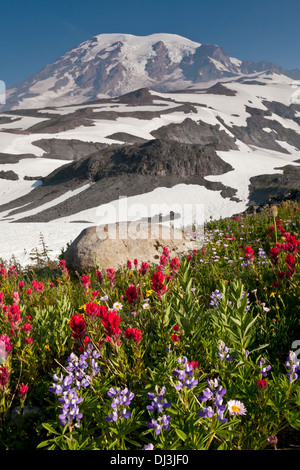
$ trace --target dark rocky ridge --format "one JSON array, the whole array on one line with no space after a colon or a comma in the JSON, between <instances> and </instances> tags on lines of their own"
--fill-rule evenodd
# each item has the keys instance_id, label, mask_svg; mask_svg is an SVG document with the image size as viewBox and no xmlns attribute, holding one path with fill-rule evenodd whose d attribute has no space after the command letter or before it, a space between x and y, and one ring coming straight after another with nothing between
<instances>
[{"instance_id":1,"label":"dark rocky ridge","mask_svg":"<svg viewBox=\"0 0 300 470\"><path fill-rule=\"evenodd\" d=\"M271 110L264 110L246 106L246 112L251 115L246 119L247 126L241 126L233 125L229 128L219 116L218 120L238 139L248 145L253 145L258 147L277 151L283 153L289 153L288 150L280 145L280 141L286 142L291 145L300 150L300 134L294 130L283 126L275 119L271 119L272 115ZM262 129L267 128L272 130L272 132L267 132ZM295 117L294 112L291 107L290 114ZM272 110L274 105L271 106L266 102Z\"/></svg>"},{"instance_id":2,"label":"dark rocky ridge","mask_svg":"<svg viewBox=\"0 0 300 470\"><path fill-rule=\"evenodd\" d=\"M140 145L112 147L107 147L102 150L100 154L93 154L70 164L64 166L53 172L43 180L43 185L51 185L58 182L71 180L75 178L92 181L96 181L106 177L119 176L124 173L133 174L149 175L162 177L168 174L175 176L202 176L212 174L221 174L228 171L232 168L219 157L217 155L213 147L194 144L177 143L160 140L152 140Z\"/></svg>"},{"instance_id":3,"label":"dark rocky ridge","mask_svg":"<svg viewBox=\"0 0 300 470\"><path fill-rule=\"evenodd\" d=\"M172 100L164 97L161 97L150 92L149 87L143 87L121 95L116 97L110 98L102 98L94 100L89 100L88 103L90 105L97 104L95 105L104 104L111 104L116 103L123 104L127 104L131 106L140 106L155 105L154 100L165 101L167 102Z\"/></svg>"},{"instance_id":4,"label":"dark rocky ridge","mask_svg":"<svg viewBox=\"0 0 300 470\"><path fill-rule=\"evenodd\" d=\"M104 149L109 148L113 149L118 147L118 145L111 145L103 143L93 142L85 142L80 140L70 139L59 139L53 138L51 139L41 139L33 142L34 145L40 148L46 152L42 157L64 160L78 160L94 153L99 154Z\"/></svg>"},{"instance_id":5,"label":"dark rocky ridge","mask_svg":"<svg viewBox=\"0 0 300 470\"><path fill-rule=\"evenodd\" d=\"M35 158L35 155L29 154L16 154L0 153L0 164L13 164L17 163L21 160L25 159L26 158Z\"/></svg>"},{"instance_id":6,"label":"dark rocky ridge","mask_svg":"<svg viewBox=\"0 0 300 470\"><path fill-rule=\"evenodd\" d=\"M146 87L140 88L116 97L110 98L111 97L97 99L86 102L80 102L76 103L76 106L83 106L83 109L68 113L74 117L92 116L94 112L91 112L93 108L89 109L90 106L94 105L96 107L100 105L104 106L109 105L126 104L132 106L145 106L149 105L154 106L162 106L162 104L156 104L154 100L158 100L161 102L165 101L167 106L168 102L172 102L172 99L158 96L150 92L149 88ZM4 120L1 124L10 123L13 116L27 116L41 118L49 118L60 117L61 113L54 107L45 107L41 109L29 109L7 110L6 112L7 116L1 116ZM74 104L62 106L66 109L74 107ZM85 104L89 106L88 108L84 106Z\"/></svg>"},{"instance_id":7,"label":"dark rocky ridge","mask_svg":"<svg viewBox=\"0 0 300 470\"><path fill-rule=\"evenodd\" d=\"M250 178L249 193L249 205L259 205L263 204L270 199L275 199L282 200L291 198L291 194L298 194L300 190L300 166L292 165L288 165L277 169L279 170L283 170L283 173L268 175L261 175Z\"/></svg>"},{"instance_id":8,"label":"dark rocky ridge","mask_svg":"<svg viewBox=\"0 0 300 470\"><path fill-rule=\"evenodd\" d=\"M173 123L166 126L163 126L156 130L150 133L156 138L177 142L182 142L190 144L209 145L214 145L215 150L221 150L226 151L232 149L238 149L238 148L235 142L235 138L231 137L226 131L220 129L220 126L211 125L199 120L197 122L189 118L180 123Z\"/></svg>"},{"instance_id":9,"label":"dark rocky ridge","mask_svg":"<svg viewBox=\"0 0 300 470\"><path fill-rule=\"evenodd\" d=\"M300 112L300 104L293 103L288 106L282 103L275 101L270 102L270 101L265 100L261 103L267 107L270 112L276 114L281 117L285 119L290 119L300 125L300 119L299 115L297 118L296 114Z\"/></svg>"},{"instance_id":10,"label":"dark rocky ridge","mask_svg":"<svg viewBox=\"0 0 300 470\"><path fill-rule=\"evenodd\" d=\"M148 140L143 138L124 132L118 132L105 136L108 138L119 141L123 143L134 144L139 144L143 143L147 141Z\"/></svg>"},{"instance_id":11,"label":"dark rocky ridge","mask_svg":"<svg viewBox=\"0 0 300 470\"><path fill-rule=\"evenodd\" d=\"M93 183L88 189L64 202L33 216L22 218L20 222L45 222L101 205L118 199L120 195L128 197L149 192L159 187L171 187L180 183L203 185L209 189L222 191L222 197L235 198L236 189L226 187L221 183L207 182L204 176L222 174L233 169L217 155L212 145L185 144L160 140L152 140L140 145L121 146L113 149L108 147L97 153L78 160L63 166L53 172L42 180L43 184L37 187L30 193L7 204L0 206L1 211L11 210L7 217L22 213L20 206L27 204L26 210L34 209L64 194L69 190L79 188L88 183Z\"/></svg>"},{"instance_id":12,"label":"dark rocky ridge","mask_svg":"<svg viewBox=\"0 0 300 470\"><path fill-rule=\"evenodd\" d=\"M0 125L1 125L14 122L20 120L20 118L13 118L13 116L0 116Z\"/></svg>"},{"instance_id":13,"label":"dark rocky ridge","mask_svg":"<svg viewBox=\"0 0 300 470\"><path fill-rule=\"evenodd\" d=\"M70 130L75 129L81 126L92 126L95 124L89 119L74 114L69 114L65 116L63 115L57 115L49 119L36 124L27 129L24 133L55 133L64 132Z\"/></svg>"},{"instance_id":14,"label":"dark rocky ridge","mask_svg":"<svg viewBox=\"0 0 300 470\"><path fill-rule=\"evenodd\" d=\"M219 82L214 85L210 87L206 90L206 94L212 94L230 96L235 96L237 92L234 90L232 90L223 85L223 84Z\"/></svg>"},{"instance_id":15,"label":"dark rocky ridge","mask_svg":"<svg viewBox=\"0 0 300 470\"><path fill-rule=\"evenodd\" d=\"M222 47L216 45L202 44L200 47L196 48L195 53L185 56L180 63L180 67L186 80L190 80L194 83L204 82L224 77L228 77L237 75L238 69L229 59ZM224 71L220 71L210 59L216 60L224 66Z\"/></svg>"},{"instance_id":16,"label":"dark rocky ridge","mask_svg":"<svg viewBox=\"0 0 300 470\"><path fill-rule=\"evenodd\" d=\"M15 172L11 170L5 171L1 170L0 173L0 179L4 179L8 180L15 181L19 179L19 177Z\"/></svg>"}]
</instances>

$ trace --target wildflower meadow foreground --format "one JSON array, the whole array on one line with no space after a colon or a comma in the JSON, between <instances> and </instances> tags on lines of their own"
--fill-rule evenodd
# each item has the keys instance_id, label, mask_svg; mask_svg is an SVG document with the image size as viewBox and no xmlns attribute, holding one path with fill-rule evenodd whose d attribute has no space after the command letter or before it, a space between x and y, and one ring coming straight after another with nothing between
<instances>
[{"instance_id":1,"label":"wildflower meadow foreground","mask_svg":"<svg viewBox=\"0 0 300 470\"><path fill-rule=\"evenodd\" d=\"M257 213L210 222L206 225L204 245L182 258L172 257L167 248L162 249L159 266L150 266L142 259L129 260L121 269L82 273L70 272L63 259L50 261L45 250L30 267L22 267L15 263L0 263L0 450L30 449L61 450L247 450L276 449L298 441L300 425L300 390L298 377L300 366L300 287L299 280L300 216L297 202L283 202L278 208L268 207Z\"/></svg>"}]
</instances>

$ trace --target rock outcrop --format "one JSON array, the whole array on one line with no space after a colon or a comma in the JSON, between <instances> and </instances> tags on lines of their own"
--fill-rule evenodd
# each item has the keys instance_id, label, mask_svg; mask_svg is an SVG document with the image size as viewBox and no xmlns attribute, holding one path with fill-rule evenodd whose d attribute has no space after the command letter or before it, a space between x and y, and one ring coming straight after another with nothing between
<instances>
[{"instance_id":1,"label":"rock outcrop","mask_svg":"<svg viewBox=\"0 0 300 470\"><path fill-rule=\"evenodd\" d=\"M164 247L168 248L172 257L186 253L194 247L193 243L186 237L182 231L159 224L144 222L118 222L120 223L88 227L84 229L68 248L64 254L64 258L68 267L81 273L86 272L90 272L98 267L103 270L111 268L116 269L127 263L127 260L137 259L141 262L146 262L150 265L153 264L158 264Z\"/></svg>"},{"instance_id":2,"label":"rock outcrop","mask_svg":"<svg viewBox=\"0 0 300 470\"><path fill-rule=\"evenodd\" d=\"M10 170L6 171L2 170L0 172L0 179L12 180L18 180L19 178L17 174L14 171Z\"/></svg>"},{"instance_id":3,"label":"rock outcrop","mask_svg":"<svg viewBox=\"0 0 300 470\"><path fill-rule=\"evenodd\" d=\"M19 222L33 222L40 221L45 222L77 213L87 209L95 208L118 199L120 195L129 197L150 192L159 187L172 187L178 184L198 184L212 189L226 191L221 196L228 197L233 197L236 191L217 182L210 182L205 180L205 176L222 174L232 170L231 166L219 157L214 149L214 145L187 144L156 139L142 144L110 147L105 147L100 151L60 167L42 180L43 184L38 186L28 194L0 207L2 211L11 211L10 216L22 212L22 205L27 204L27 210L36 209L75 189L83 188L83 191L42 211L19 220ZM84 189L85 184L90 187Z\"/></svg>"},{"instance_id":4,"label":"rock outcrop","mask_svg":"<svg viewBox=\"0 0 300 470\"><path fill-rule=\"evenodd\" d=\"M288 165L277 170L283 170L283 173L278 173L270 175L259 175L250 179L249 192L249 200L251 204L259 205L264 203L270 199L275 197L284 200L288 198L292 199L293 193L297 194L300 190L300 167L295 165ZM295 163L300 163L300 161L295 161Z\"/></svg>"}]
</instances>

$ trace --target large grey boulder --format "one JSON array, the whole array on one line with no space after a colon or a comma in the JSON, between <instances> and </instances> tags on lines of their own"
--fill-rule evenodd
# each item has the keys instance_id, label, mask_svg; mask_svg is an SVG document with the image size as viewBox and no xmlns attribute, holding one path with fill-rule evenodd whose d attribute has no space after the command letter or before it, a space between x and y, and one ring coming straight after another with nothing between
<instances>
[{"instance_id":1,"label":"large grey boulder","mask_svg":"<svg viewBox=\"0 0 300 470\"><path fill-rule=\"evenodd\" d=\"M193 244L185 235L181 230L176 229L158 224L149 223L119 222L118 223L98 226L94 226L84 229L68 248L65 253L64 258L68 267L76 270L81 273L90 271L96 268L105 269L111 268L116 269L127 263L127 260L138 259L139 262L145 262L158 264L164 247L168 248L172 257L181 255L186 253L193 248Z\"/></svg>"}]
</instances>

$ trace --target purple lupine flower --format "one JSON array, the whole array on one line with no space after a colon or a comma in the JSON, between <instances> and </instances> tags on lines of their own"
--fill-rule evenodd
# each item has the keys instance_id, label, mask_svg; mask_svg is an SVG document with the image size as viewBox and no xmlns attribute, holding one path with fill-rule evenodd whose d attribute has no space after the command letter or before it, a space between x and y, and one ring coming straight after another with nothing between
<instances>
[{"instance_id":1,"label":"purple lupine flower","mask_svg":"<svg viewBox=\"0 0 300 470\"><path fill-rule=\"evenodd\" d=\"M240 265L242 266L240 267L246 267L250 265L251 264L247 261L242 261Z\"/></svg>"},{"instance_id":2,"label":"purple lupine flower","mask_svg":"<svg viewBox=\"0 0 300 470\"><path fill-rule=\"evenodd\" d=\"M219 384L217 379L207 379L208 389L207 387L197 399L201 402L206 402L210 400L212 404L207 406L203 406L198 412L199 416L206 418L211 418L214 416L216 416L219 422L224 423L228 421L227 419L223 417L226 407L223 403L223 397L226 393L226 389Z\"/></svg>"},{"instance_id":3,"label":"purple lupine flower","mask_svg":"<svg viewBox=\"0 0 300 470\"><path fill-rule=\"evenodd\" d=\"M219 342L219 349L217 352L221 361L225 360L230 361L232 360L232 357L228 354L229 350L229 349L221 339Z\"/></svg>"},{"instance_id":4,"label":"purple lupine flower","mask_svg":"<svg viewBox=\"0 0 300 470\"><path fill-rule=\"evenodd\" d=\"M121 388L114 389L116 388L110 388L107 394L110 398L114 398L111 404L111 408L113 408L113 412L109 416L105 417L105 421L108 422L116 421L122 418L127 419L131 416L131 411L125 408L130 405L133 398L134 398L135 394L129 391L126 386L122 391Z\"/></svg>"},{"instance_id":5,"label":"purple lupine flower","mask_svg":"<svg viewBox=\"0 0 300 470\"><path fill-rule=\"evenodd\" d=\"M96 361L96 359L97 359L101 357L101 353L95 349L91 343L87 344L87 348L84 352L80 357L81 360L86 362L91 367L93 375L97 374L97 372L101 369Z\"/></svg>"},{"instance_id":6,"label":"purple lupine flower","mask_svg":"<svg viewBox=\"0 0 300 470\"><path fill-rule=\"evenodd\" d=\"M207 417L209 418L213 417L214 413L213 408L210 406L206 407L203 407L201 411L200 409L198 412L199 416L203 417Z\"/></svg>"},{"instance_id":7,"label":"purple lupine flower","mask_svg":"<svg viewBox=\"0 0 300 470\"><path fill-rule=\"evenodd\" d=\"M264 259L266 259L266 254L264 250L262 250L264 249L260 247L258 250L258 257Z\"/></svg>"},{"instance_id":8,"label":"purple lupine flower","mask_svg":"<svg viewBox=\"0 0 300 470\"><path fill-rule=\"evenodd\" d=\"M211 301L209 305L214 307L218 308L219 302L219 300L222 300L222 295L218 289L213 292L212 292L210 297L211 299Z\"/></svg>"},{"instance_id":9,"label":"purple lupine flower","mask_svg":"<svg viewBox=\"0 0 300 470\"><path fill-rule=\"evenodd\" d=\"M66 370L73 376L75 385L78 391L81 387L85 388L88 387L92 381L92 377L98 374L100 370L100 366L98 364L95 359L100 358L101 354L95 350L93 350L93 345L88 343L87 349L79 358L72 352L68 358L68 364Z\"/></svg>"},{"instance_id":10,"label":"purple lupine flower","mask_svg":"<svg viewBox=\"0 0 300 470\"><path fill-rule=\"evenodd\" d=\"M257 362L261 370L261 374L263 377L267 377L268 373L272 368L271 365L264 367L265 362L266 362L264 358L262 358Z\"/></svg>"},{"instance_id":11,"label":"purple lupine flower","mask_svg":"<svg viewBox=\"0 0 300 470\"><path fill-rule=\"evenodd\" d=\"M213 392L208 388L206 388L203 392L203 394L199 396L199 400L202 402L206 402L208 400L212 398L213 394Z\"/></svg>"},{"instance_id":12,"label":"purple lupine flower","mask_svg":"<svg viewBox=\"0 0 300 470\"><path fill-rule=\"evenodd\" d=\"M162 430L162 429L169 430L170 428L170 418L169 414L168 416L164 414L163 416L160 416L157 420L153 419L152 418L151 422L147 422L147 426L150 428L155 429L155 434L158 435L159 435Z\"/></svg>"},{"instance_id":13,"label":"purple lupine flower","mask_svg":"<svg viewBox=\"0 0 300 470\"><path fill-rule=\"evenodd\" d=\"M297 357L294 351L289 351L289 353L286 363L285 361L285 366L289 369L287 373L287 377L289 378L290 383L291 383L299 378L298 377L297 371L299 371L300 369L300 362L298 361L296 362Z\"/></svg>"},{"instance_id":14,"label":"purple lupine flower","mask_svg":"<svg viewBox=\"0 0 300 470\"><path fill-rule=\"evenodd\" d=\"M73 377L71 374L67 376L63 379L62 383L64 391L66 391L70 390L71 386L73 382Z\"/></svg>"},{"instance_id":15,"label":"purple lupine flower","mask_svg":"<svg viewBox=\"0 0 300 470\"><path fill-rule=\"evenodd\" d=\"M78 404L82 403L82 398L78 397L76 389L72 387L72 389L63 392L62 395L57 400L63 405L60 409L61 414L59 416L59 421L62 426L64 426L67 424L72 425L74 420L76 420L75 424L76 428L80 426L80 420L84 414L80 413Z\"/></svg>"},{"instance_id":16,"label":"purple lupine flower","mask_svg":"<svg viewBox=\"0 0 300 470\"><path fill-rule=\"evenodd\" d=\"M53 383L52 387L49 387L49 391L57 395L59 395L62 393L63 389L62 385L61 385L63 381L63 376L61 373L59 377L55 373L52 378L56 382L58 383Z\"/></svg>"},{"instance_id":17,"label":"purple lupine flower","mask_svg":"<svg viewBox=\"0 0 300 470\"><path fill-rule=\"evenodd\" d=\"M167 402L167 401L163 396L166 391L166 386L162 387L160 392L158 392L158 388L156 386L156 395L153 393L148 393L147 396L151 401L151 405L149 405L146 407L149 411L153 411L157 410L158 414L162 412L164 408L170 408L172 405L171 401Z\"/></svg>"},{"instance_id":18,"label":"purple lupine flower","mask_svg":"<svg viewBox=\"0 0 300 470\"><path fill-rule=\"evenodd\" d=\"M243 348L243 352L246 358L248 358L248 357L250 353L248 350L244 350Z\"/></svg>"},{"instance_id":19,"label":"purple lupine flower","mask_svg":"<svg viewBox=\"0 0 300 470\"><path fill-rule=\"evenodd\" d=\"M226 393L226 389L224 387L220 386L219 386L216 388L215 401L218 404L216 405L221 405L223 398L223 397Z\"/></svg>"},{"instance_id":20,"label":"purple lupine flower","mask_svg":"<svg viewBox=\"0 0 300 470\"><path fill-rule=\"evenodd\" d=\"M226 393L226 389L221 386L217 388L215 396L216 411L217 415L217 419L222 423L229 421L223 417L224 413L225 413L226 407L223 403L223 397Z\"/></svg>"},{"instance_id":21,"label":"purple lupine flower","mask_svg":"<svg viewBox=\"0 0 300 470\"><path fill-rule=\"evenodd\" d=\"M267 257L265 251L264 252L263 248L259 248L258 253L258 257L262 259L263 261L256 262L258 263L256 264L267 265L269 264L267 260L266 262Z\"/></svg>"},{"instance_id":22,"label":"purple lupine flower","mask_svg":"<svg viewBox=\"0 0 300 470\"><path fill-rule=\"evenodd\" d=\"M194 371L193 366L188 364L188 360L184 355L183 357L178 359L178 363L184 366L185 366L185 368L180 370L176 369L173 370L172 374L178 377L178 382L175 386L176 390L181 390L184 386L188 389L190 389L198 384L198 380L193 377L193 373Z\"/></svg>"},{"instance_id":23,"label":"purple lupine flower","mask_svg":"<svg viewBox=\"0 0 300 470\"><path fill-rule=\"evenodd\" d=\"M91 376L95 375L99 372L100 368L95 360L101 355L93 350L93 345L88 345L87 352L82 355L78 358L74 353L70 354L67 360L67 364L66 369L69 374L64 377L62 373L58 376L54 373L53 378L54 382L51 388L49 386L49 391L59 396L58 401L63 405L60 409L59 421L61 425L70 424L75 420L77 420L75 426L79 426L82 415L79 411L78 405L82 402L82 398L79 397L77 393L83 388L87 388L91 382ZM92 361L88 359L90 355L93 355Z\"/></svg>"},{"instance_id":24,"label":"purple lupine flower","mask_svg":"<svg viewBox=\"0 0 300 470\"><path fill-rule=\"evenodd\" d=\"M107 394L110 398L114 398L113 402L111 406L115 407L119 405L123 405L127 406L130 405L131 400L135 397L134 393L130 392L129 391L127 387L125 387L122 391L120 388L114 389L115 388L110 388Z\"/></svg>"},{"instance_id":25,"label":"purple lupine flower","mask_svg":"<svg viewBox=\"0 0 300 470\"><path fill-rule=\"evenodd\" d=\"M107 416L104 418L106 422L116 422L119 418L118 410L113 410L113 412L108 416Z\"/></svg>"}]
</instances>

